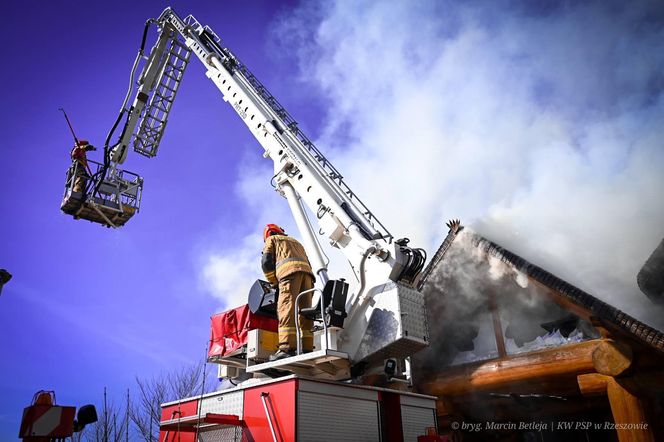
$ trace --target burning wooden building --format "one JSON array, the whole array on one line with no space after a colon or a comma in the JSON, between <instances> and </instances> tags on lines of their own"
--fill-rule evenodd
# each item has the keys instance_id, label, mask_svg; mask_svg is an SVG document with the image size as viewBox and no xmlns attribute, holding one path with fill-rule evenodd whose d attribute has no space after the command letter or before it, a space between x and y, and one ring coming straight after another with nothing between
<instances>
[{"instance_id":1,"label":"burning wooden building","mask_svg":"<svg viewBox=\"0 0 664 442\"><path fill-rule=\"evenodd\" d=\"M664 334L454 222L450 224L450 232L424 272L420 284L426 300L431 346L413 357L413 371L417 392L438 396L438 412L440 429L457 441L647 441L664 440L664 365Z\"/></svg>"}]
</instances>

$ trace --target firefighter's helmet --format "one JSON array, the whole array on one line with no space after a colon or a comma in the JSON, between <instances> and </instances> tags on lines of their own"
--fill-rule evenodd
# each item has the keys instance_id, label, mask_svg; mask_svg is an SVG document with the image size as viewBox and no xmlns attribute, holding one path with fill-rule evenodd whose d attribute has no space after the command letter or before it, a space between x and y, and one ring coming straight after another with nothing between
<instances>
[{"instance_id":1,"label":"firefighter's helmet","mask_svg":"<svg viewBox=\"0 0 664 442\"><path fill-rule=\"evenodd\" d=\"M265 228L263 233L264 239L265 240L270 236L276 234L285 234L285 232L282 228L275 224L267 224Z\"/></svg>"},{"instance_id":2,"label":"firefighter's helmet","mask_svg":"<svg viewBox=\"0 0 664 442\"><path fill-rule=\"evenodd\" d=\"M55 395L53 391L40 390L34 395L33 400L33 405L51 405L49 406L55 405Z\"/></svg>"}]
</instances>

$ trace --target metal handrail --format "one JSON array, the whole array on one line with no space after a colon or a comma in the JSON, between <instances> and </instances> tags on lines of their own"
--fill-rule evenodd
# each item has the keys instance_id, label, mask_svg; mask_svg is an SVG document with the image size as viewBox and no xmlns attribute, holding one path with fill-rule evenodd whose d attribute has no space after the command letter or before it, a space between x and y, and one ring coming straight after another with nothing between
<instances>
[{"instance_id":1,"label":"metal handrail","mask_svg":"<svg viewBox=\"0 0 664 442\"><path fill-rule=\"evenodd\" d=\"M324 310L325 306L323 292L321 289L316 288L312 288L304 291L299 294L296 298L295 303L295 321L296 327L297 349L297 355L301 355L302 340L299 319L300 314L299 303L301 297L305 294L316 291L320 292L320 298L321 316L323 324L324 333L325 339L325 348L326 350L329 346L327 331L327 327L324 316Z\"/></svg>"},{"instance_id":2,"label":"metal handrail","mask_svg":"<svg viewBox=\"0 0 664 442\"><path fill-rule=\"evenodd\" d=\"M88 166L91 170L81 165L79 161L74 159L67 170L63 203L64 205L73 192L78 176L85 177L85 188L81 189L84 196L81 200L81 206L86 204L97 212L109 225L113 225L105 214L101 212L98 205L104 206L106 210L111 210L121 212L125 212L125 207L130 207L138 212L142 196L142 188L143 180L139 175L124 170L116 169L113 178L103 180L100 172L103 168L103 164L93 160L87 159ZM114 191L110 193L101 191L101 187L95 185L99 180L112 186ZM117 204L117 208L107 205L108 201Z\"/></svg>"},{"instance_id":3,"label":"metal handrail","mask_svg":"<svg viewBox=\"0 0 664 442\"><path fill-rule=\"evenodd\" d=\"M267 417L268 423L272 436L274 442L277 442L277 439L275 431L273 425L270 413L269 412L267 404L267 399L269 396L269 392L261 392L261 398L265 412Z\"/></svg>"}]
</instances>

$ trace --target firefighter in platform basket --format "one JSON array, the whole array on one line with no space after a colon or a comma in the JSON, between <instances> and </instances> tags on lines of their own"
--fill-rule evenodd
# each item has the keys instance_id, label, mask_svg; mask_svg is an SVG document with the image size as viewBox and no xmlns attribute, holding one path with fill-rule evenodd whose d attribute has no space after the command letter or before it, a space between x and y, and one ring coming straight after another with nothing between
<instances>
[{"instance_id":1,"label":"firefighter in platform basket","mask_svg":"<svg viewBox=\"0 0 664 442\"><path fill-rule=\"evenodd\" d=\"M73 190L75 192L85 193L87 181L92 175L87 159L87 152L90 151L96 150L96 148L84 140L78 140L71 152L71 160L76 163L76 175Z\"/></svg>"}]
</instances>

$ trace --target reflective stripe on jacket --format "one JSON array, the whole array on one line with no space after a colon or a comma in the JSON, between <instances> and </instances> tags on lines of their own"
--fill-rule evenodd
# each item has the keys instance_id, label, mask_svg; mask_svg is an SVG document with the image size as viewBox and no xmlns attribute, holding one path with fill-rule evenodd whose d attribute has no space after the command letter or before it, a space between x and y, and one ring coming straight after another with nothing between
<instances>
[{"instance_id":1,"label":"reflective stripe on jacket","mask_svg":"<svg viewBox=\"0 0 664 442\"><path fill-rule=\"evenodd\" d=\"M304 272L314 276L310 264L303 246L294 238L284 235L272 235L266 239L263 251L262 266L263 271L266 277L271 284L277 284L280 279L297 272Z\"/></svg>"}]
</instances>

